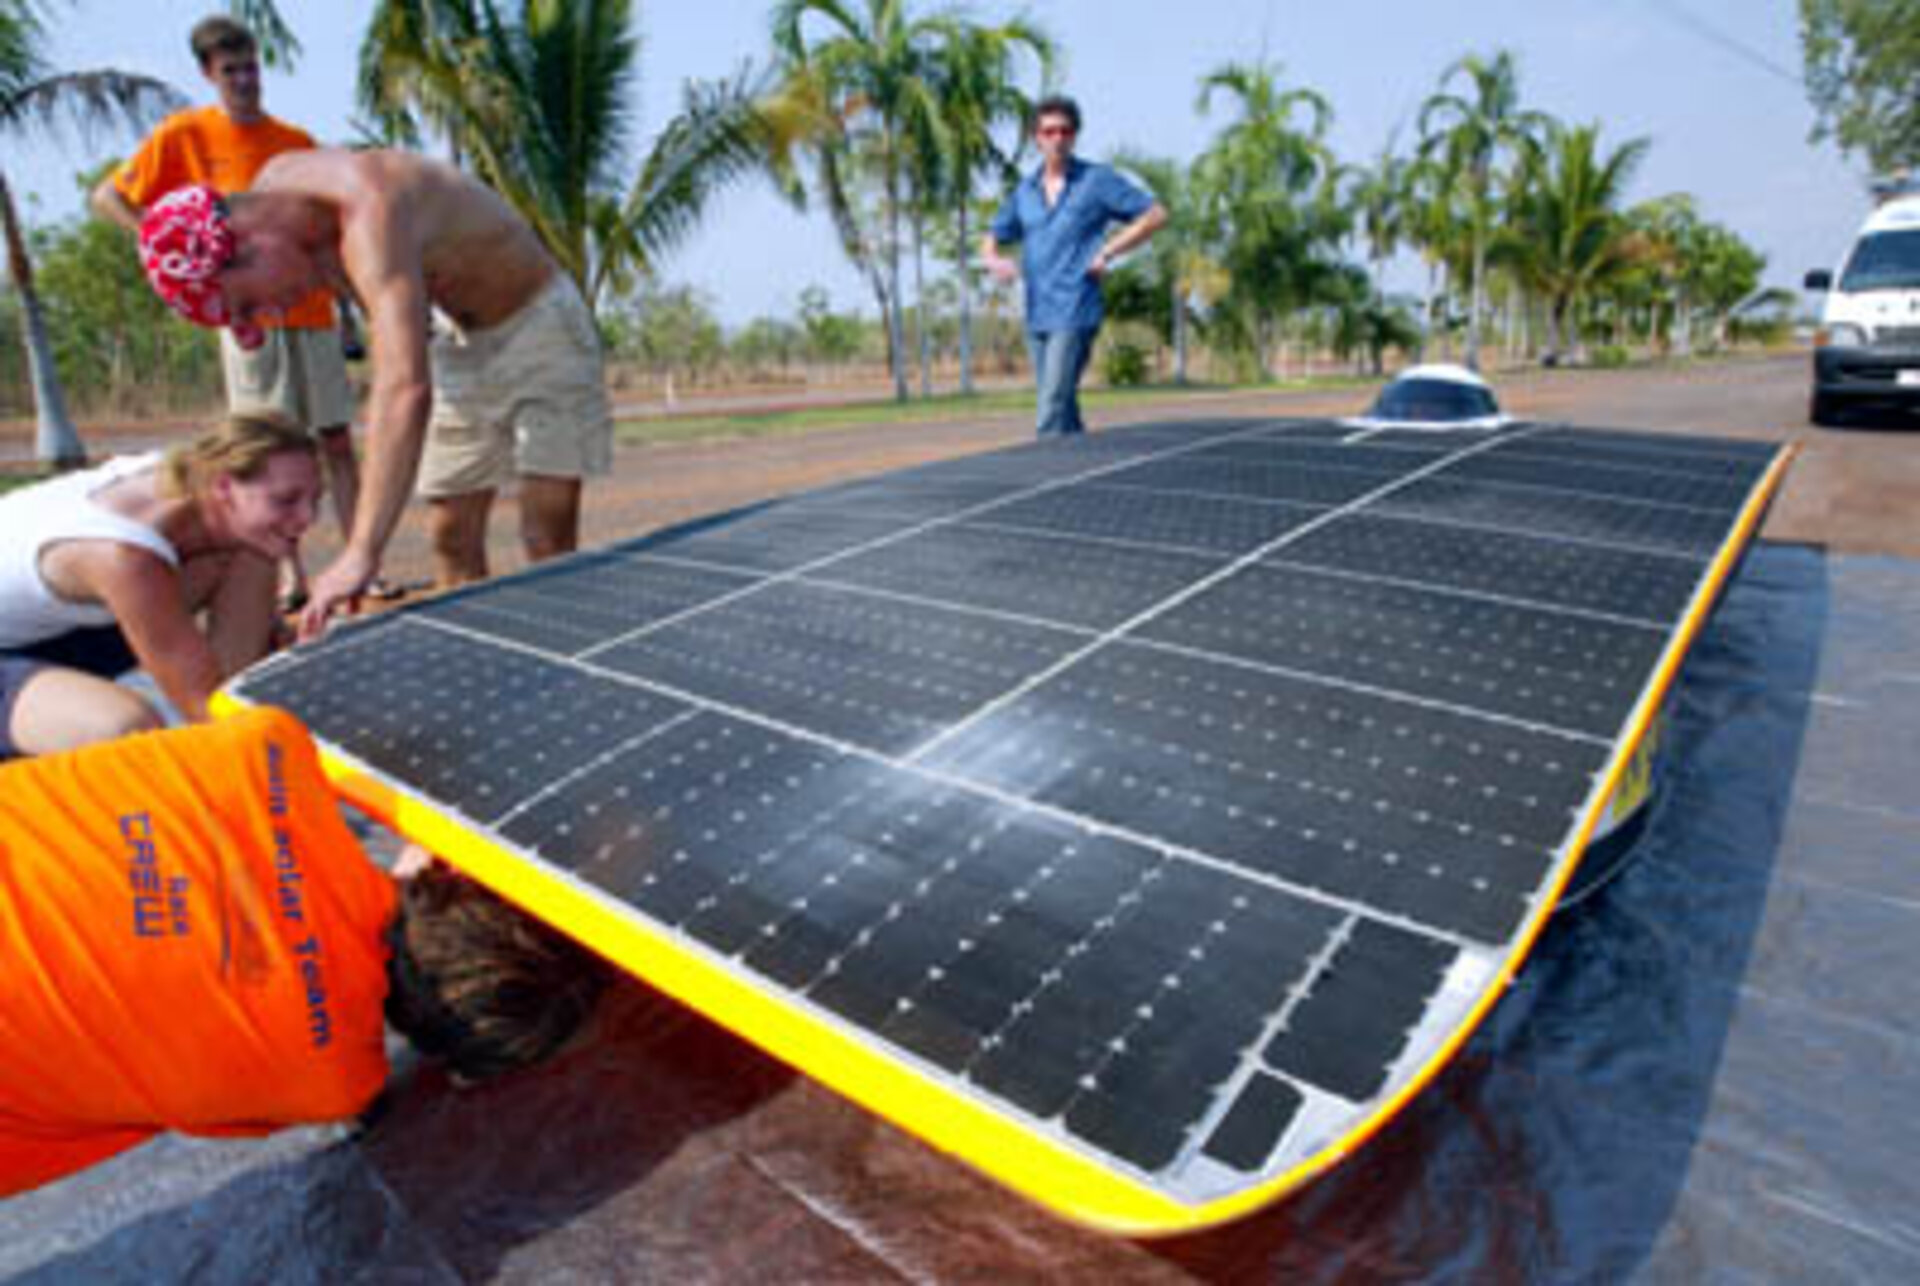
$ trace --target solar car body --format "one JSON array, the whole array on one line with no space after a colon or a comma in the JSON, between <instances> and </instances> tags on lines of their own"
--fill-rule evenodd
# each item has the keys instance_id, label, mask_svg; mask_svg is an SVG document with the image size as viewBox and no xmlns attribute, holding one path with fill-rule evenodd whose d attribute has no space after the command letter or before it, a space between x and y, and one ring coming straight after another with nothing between
<instances>
[{"instance_id":1,"label":"solar car body","mask_svg":"<svg viewBox=\"0 0 1920 1286\"><path fill-rule=\"evenodd\" d=\"M1131 1236L1186 1232L1250 1214L1345 1160L1429 1084L1501 997L1576 875L1591 844L1645 799L1663 699L1786 471L1790 447L1527 423L1485 432L1365 432L1327 421L1246 419L1137 425L932 463L584 553L351 624L250 670L222 700L283 706L313 729L345 798L656 987L870 1110L1069 1219Z\"/></svg>"},{"instance_id":2,"label":"solar car body","mask_svg":"<svg viewBox=\"0 0 1920 1286\"><path fill-rule=\"evenodd\" d=\"M1453 364L1437 363L1411 367L1384 386L1365 414L1342 421L1350 426L1362 429L1494 430L1515 422L1513 417L1503 413L1489 384L1469 368Z\"/></svg>"}]
</instances>

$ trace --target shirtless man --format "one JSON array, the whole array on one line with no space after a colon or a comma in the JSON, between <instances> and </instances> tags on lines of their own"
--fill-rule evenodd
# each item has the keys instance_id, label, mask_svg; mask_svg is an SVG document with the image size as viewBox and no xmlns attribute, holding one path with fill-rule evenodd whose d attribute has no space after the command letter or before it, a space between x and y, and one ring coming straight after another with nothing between
<instances>
[{"instance_id":1,"label":"shirtless man","mask_svg":"<svg viewBox=\"0 0 1920 1286\"><path fill-rule=\"evenodd\" d=\"M487 576L486 529L495 492L517 477L524 551L531 562L569 552L577 546L582 479L610 467L611 423L597 332L579 292L529 228L494 192L450 166L409 153L323 149L276 156L248 191L223 200L203 188L185 188L156 203L142 224L143 262L158 293L191 321L248 331L320 286L352 295L367 313L372 371L363 487L351 534L337 558L313 580L300 634L309 638L371 583L415 481L430 503L430 535L439 586L448 587Z\"/></svg>"}]
</instances>

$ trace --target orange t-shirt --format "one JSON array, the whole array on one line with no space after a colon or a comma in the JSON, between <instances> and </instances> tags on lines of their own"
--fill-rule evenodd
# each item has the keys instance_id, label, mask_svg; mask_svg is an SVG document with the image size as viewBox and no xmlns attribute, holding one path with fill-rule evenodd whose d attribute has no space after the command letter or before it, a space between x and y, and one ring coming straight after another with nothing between
<instances>
[{"instance_id":1,"label":"orange t-shirt","mask_svg":"<svg viewBox=\"0 0 1920 1286\"><path fill-rule=\"evenodd\" d=\"M208 184L224 195L246 190L269 160L282 152L315 149L315 140L304 131L268 116L248 126L235 123L220 106L209 106L177 113L165 119L114 174L114 186L134 207L143 209L169 192L191 184ZM336 325L331 295L320 290L287 311L277 325L299 329L325 329Z\"/></svg>"},{"instance_id":2,"label":"orange t-shirt","mask_svg":"<svg viewBox=\"0 0 1920 1286\"><path fill-rule=\"evenodd\" d=\"M203 1134L260 1134L288 1124L340 1119L362 1110L383 1086L388 1070L383 1040L387 926L396 910L394 881L369 861L345 825L305 728L284 712L258 708L215 723L149 734L0 767L0 1197L31 1188L116 1154L166 1129Z\"/></svg>"}]
</instances>

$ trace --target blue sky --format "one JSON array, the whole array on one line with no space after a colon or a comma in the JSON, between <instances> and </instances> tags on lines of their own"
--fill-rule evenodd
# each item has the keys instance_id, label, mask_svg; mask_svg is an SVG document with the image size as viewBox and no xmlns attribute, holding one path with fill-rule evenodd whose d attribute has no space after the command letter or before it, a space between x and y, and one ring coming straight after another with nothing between
<instances>
[{"instance_id":1,"label":"blue sky","mask_svg":"<svg viewBox=\"0 0 1920 1286\"><path fill-rule=\"evenodd\" d=\"M990 19L1023 10L1049 30L1066 53L1065 84L1088 112L1080 150L1097 157L1121 145L1185 160L1198 153L1223 120L1196 112L1201 77L1230 61L1276 60L1286 83L1319 90L1334 106L1333 143L1344 160L1372 159L1396 129L1405 150L1418 106L1457 56L1509 48L1519 59L1524 102L1571 122L1600 122L1606 142L1646 135L1653 146L1630 194L1632 199L1691 191L1706 216L1731 227L1769 257L1768 283L1796 287L1806 268L1832 263L1867 208L1862 169L1827 144L1807 144L1811 113L1798 82L1800 61L1795 0L1199 0L1033 0L1023 6L975 0L971 12ZM665 276L707 292L730 325L764 313L791 315L801 289L822 284L839 307L871 309L871 300L841 256L824 214L794 214L758 186L724 194L712 218L665 262ZM765 61L767 0L638 0L642 44L638 120L643 142L672 114L684 78L727 76L745 60ZM184 33L214 5L173 0L74 0L57 22L51 52L61 69L112 66L157 75L205 99ZM306 48L295 74L268 73L268 109L330 141L349 137L355 54L372 0L281 0L280 8ZM80 209L71 174L128 146L122 141L33 137L8 141L7 175L36 221L68 216ZM1403 269L1399 286L1414 288L1415 274Z\"/></svg>"}]
</instances>

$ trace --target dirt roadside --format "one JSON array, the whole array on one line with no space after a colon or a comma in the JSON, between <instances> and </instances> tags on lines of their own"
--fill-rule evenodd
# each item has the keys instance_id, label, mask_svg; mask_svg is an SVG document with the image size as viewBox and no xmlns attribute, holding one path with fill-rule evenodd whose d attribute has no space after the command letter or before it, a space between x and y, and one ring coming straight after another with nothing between
<instances>
[{"instance_id":1,"label":"dirt roadside","mask_svg":"<svg viewBox=\"0 0 1920 1286\"><path fill-rule=\"evenodd\" d=\"M1507 408L1524 416L1575 424L1796 442L1803 450L1763 532L1770 539L1826 545L1839 552L1920 555L1920 420L1889 419L1840 430L1815 428L1806 421L1806 357L1789 355L1619 371L1537 371L1502 377L1497 383ZM620 447L612 473L587 489L582 543L594 546L790 493L1028 440L1030 422L1018 412L946 422L867 426L769 437ZM1096 429L1143 421L1218 416L1310 416L1354 413L1367 396L1356 390L1170 394L1089 416ZM424 585L431 573L418 505L407 516L386 561L388 574L402 583ZM489 550L495 572L521 566L511 496L504 496L495 515ZM102 425L86 429L95 454L153 444L155 426ZM319 568L338 542L329 516L308 537L308 563Z\"/></svg>"}]
</instances>

